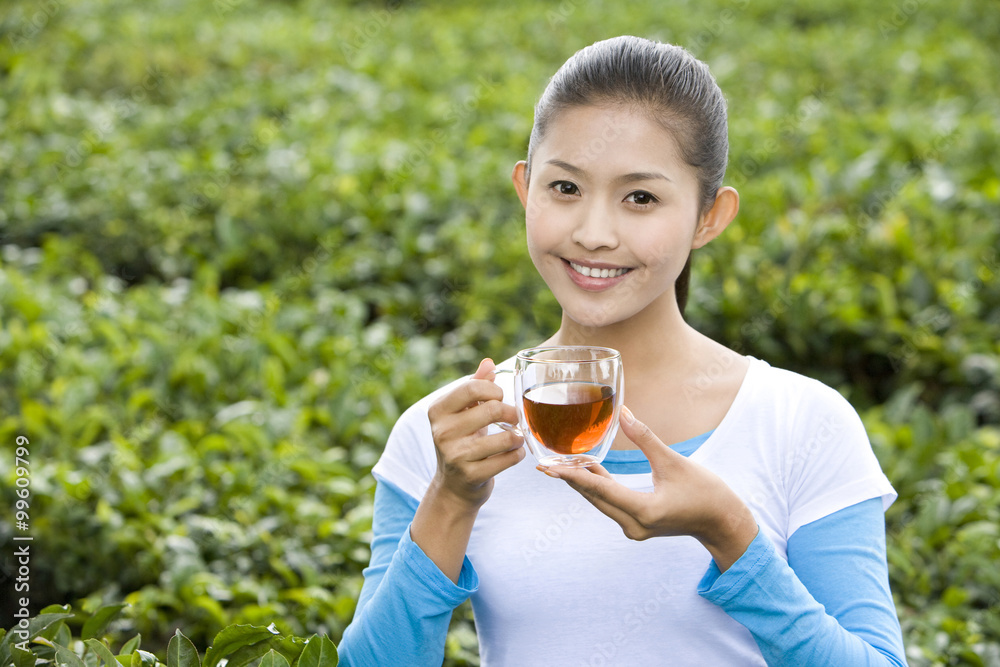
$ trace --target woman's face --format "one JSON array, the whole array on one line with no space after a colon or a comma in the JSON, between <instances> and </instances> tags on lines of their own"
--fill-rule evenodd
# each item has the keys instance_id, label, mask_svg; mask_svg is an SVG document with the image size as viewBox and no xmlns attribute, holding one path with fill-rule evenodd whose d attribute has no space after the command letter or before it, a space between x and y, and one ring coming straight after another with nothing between
<instances>
[{"instance_id":1,"label":"woman's face","mask_svg":"<svg viewBox=\"0 0 1000 667\"><path fill-rule=\"evenodd\" d=\"M533 263L564 310L564 314L585 327L599 327L622 322L651 307L677 309L673 286L693 247L700 247L716 234L699 233L699 186L694 169L682 161L672 134L640 112L620 108L589 106L564 109L551 121L546 136L534 151L530 181L524 185L525 163L516 165L513 180L526 210L527 244Z\"/></svg>"}]
</instances>

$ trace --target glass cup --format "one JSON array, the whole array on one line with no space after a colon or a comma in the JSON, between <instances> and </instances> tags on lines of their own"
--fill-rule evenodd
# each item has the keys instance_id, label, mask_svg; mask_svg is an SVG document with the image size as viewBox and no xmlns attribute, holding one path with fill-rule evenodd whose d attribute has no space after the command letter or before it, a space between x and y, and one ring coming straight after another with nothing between
<instances>
[{"instance_id":1,"label":"glass cup","mask_svg":"<svg viewBox=\"0 0 1000 667\"><path fill-rule=\"evenodd\" d=\"M619 352L611 348L588 346L552 346L526 349L517 353L514 371L499 369L496 373L514 373L514 397L519 424L496 423L502 428L522 436L533 456L542 466L563 465L577 467L587 467L603 461L617 433L620 409L623 404L623 371Z\"/></svg>"}]
</instances>

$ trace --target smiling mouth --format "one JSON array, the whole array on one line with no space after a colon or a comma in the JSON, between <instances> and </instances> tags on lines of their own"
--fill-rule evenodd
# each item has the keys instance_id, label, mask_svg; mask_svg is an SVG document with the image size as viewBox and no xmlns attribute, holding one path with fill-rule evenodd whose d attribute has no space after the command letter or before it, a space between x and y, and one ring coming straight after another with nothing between
<instances>
[{"instance_id":1,"label":"smiling mouth","mask_svg":"<svg viewBox=\"0 0 1000 667\"><path fill-rule=\"evenodd\" d=\"M632 270L631 268L605 268L589 267L566 260L570 267L576 272L586 277L597 278L613 278L618 277Z\"/></svg>"}]
</instances>

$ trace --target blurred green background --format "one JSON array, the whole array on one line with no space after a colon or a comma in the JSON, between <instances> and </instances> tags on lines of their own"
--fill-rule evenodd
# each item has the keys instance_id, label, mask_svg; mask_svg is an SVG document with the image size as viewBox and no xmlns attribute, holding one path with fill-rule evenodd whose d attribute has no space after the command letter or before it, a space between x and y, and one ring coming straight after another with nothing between
<instances>
[{"instance_id":1,"label":"blurred green background","mask_svg":"<svg viewBox=\"0 0 1000 667\"><path fill-rule=\"evenodd\" d=\"M477 3L259 0L5 1L0 25L0 503L12 508L14 438L29 437L32 469L32 606L67 602L88 610L109 601L130 603L115 633L142 632L147 646L162 646L178 627L202 647L229 622L275 624L287 633L339 635L351 617L368 556L373 466L395 419L411 402L490 356L500 359L551 334L560 312L526 258L522 213L509 181L510 168L526 151L532 107L550 75L574 51L601 38L627 33L678 43L709 63L730 103L731 159L727 182L742 192L741 215L723 237L695 255L690 322L735 349L823 380L845 393L862 415L881 463L901 496L887 513L891 577L911 665L1000 665L1000 142L1000 15L994 2L843 0L812 5L774 0L497 2ZM453 622L447 665L477 664L474 631L466 607ZM13 522L0 523L0 587L11 589ZM10 627L13 600L4 592L1 626Z\"/></svg>"}]
</instances>

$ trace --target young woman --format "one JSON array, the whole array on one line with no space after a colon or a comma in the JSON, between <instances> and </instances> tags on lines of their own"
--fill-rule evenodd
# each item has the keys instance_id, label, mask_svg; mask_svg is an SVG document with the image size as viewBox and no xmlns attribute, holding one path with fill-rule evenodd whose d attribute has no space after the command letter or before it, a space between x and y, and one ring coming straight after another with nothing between
<instances>
[{"instance_id":1,"label":"young woman","mask_svg":"<svg viewBox=\"0 0 1000 667\"><path fill-rule=\"evenodd\" d=\"M603 466L536 468L519 437L490 425L516 421L510 375L496 376L494 363L486 358L472 377L456 381L418 402L400 418L373 473L377 477L372 558L354 620L340 643L342 665L441 665L450 612L471 595L483 665L905 665L900 630L888 584L883 512L896 496L873 454L858 415L837 392L820 383L736 353L693 330L683 318L690 253L722 233L738 212L739 194L722 183L728 152L726 103L708 68L681 48L629 36L598 42L574 55L553 77L538 104L526 161L514 166L513 184L525 208L529 256L562 307L561 325L545 345L587 344L616 348L624 361L627 404L613 448Z\"/></svg>"}]
</instances>

